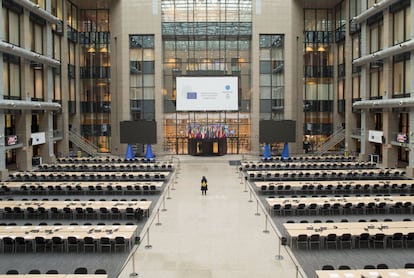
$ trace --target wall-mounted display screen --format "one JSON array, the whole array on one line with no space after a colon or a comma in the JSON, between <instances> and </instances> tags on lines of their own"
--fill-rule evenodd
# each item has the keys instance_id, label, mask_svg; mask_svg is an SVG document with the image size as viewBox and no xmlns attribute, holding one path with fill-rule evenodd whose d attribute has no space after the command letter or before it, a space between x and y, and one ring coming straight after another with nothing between
<instances>
[{"instance_id":1,"label":"wall-mounted display screen","mask_svg":"<svg viewBox=\"0 0 414 278\"><path fill-rule=\"evenodd\" d=\"M9 135L11 136L7 136L6 145L9 146L16 145L18 142L18 136L16 135Z\"/></svg>"},{"instance_id":2,"label":"wall-mounted display screen","mask_svg":"<svg viewBox=\"0 0 414 278\"><path fill-rule=\"evenodd\" d=\"M176 82L176 111L238 111L238 77L177 77Z\"/></svg>"}]
</instances>

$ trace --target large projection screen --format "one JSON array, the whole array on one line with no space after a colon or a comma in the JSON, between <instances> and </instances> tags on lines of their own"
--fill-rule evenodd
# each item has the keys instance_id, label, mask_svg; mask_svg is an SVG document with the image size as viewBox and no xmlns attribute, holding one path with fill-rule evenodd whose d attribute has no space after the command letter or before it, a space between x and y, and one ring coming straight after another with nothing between
<instances>
[{"instance_id":1,"label":"large projection screen","mask_svg":"<svg viewBox=\"0 0 414 278\"><path fill-rule=\"evenodd\" d=\"M176 82L176 111L238 111L238 77L177 77Z\"/></svg>"}]
</instances>

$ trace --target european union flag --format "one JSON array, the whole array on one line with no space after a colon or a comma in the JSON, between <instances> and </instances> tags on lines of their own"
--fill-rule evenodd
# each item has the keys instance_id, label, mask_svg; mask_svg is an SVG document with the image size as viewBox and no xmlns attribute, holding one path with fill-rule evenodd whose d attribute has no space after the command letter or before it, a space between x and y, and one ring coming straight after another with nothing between
<instances>
[{"instance_id":1,"label":"european union flag","mask_svg":"<svg viewBox=\"0 0 414 278\"><path fill-rule=\"evenodd\" d=\"M195 92L187 92L187 99L197 99L197 93Z\"/></svg>"}]
</instances>

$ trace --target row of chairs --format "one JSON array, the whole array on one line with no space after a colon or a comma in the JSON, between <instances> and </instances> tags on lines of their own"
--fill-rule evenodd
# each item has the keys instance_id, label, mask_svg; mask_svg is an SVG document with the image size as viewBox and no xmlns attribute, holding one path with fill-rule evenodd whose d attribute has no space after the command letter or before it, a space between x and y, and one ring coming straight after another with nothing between
<instances>
[{"instance_id":1,"label":"row of chairs","mask_svg":"<svg viewBox=\"0 0 414 278\"><path fill-rule=\"evenodd\" d=\"M389 269L388 265L384 263L380 263L375 266L370 264L364 266L363 269ZM325 265L320 269L325 270L335 270L335 267L331 265ZM341 270L348 270L352 269L350 266L346 265L341 265L336 269ZM414 268L414 263L406 263L404 266L405 269L410 269Z\"/></svg>"},{"instance_id":2,"label":"row of chairs","mask_svg":"<svg viewBox=\"0 0 414 278\"><path fill-rule=\"evenodd\" d=\"M100 174L99 172L92 174L79 174L81 175L73 174L50 174L48 175L36 173L26 174L17 174L9 176L9 180L13 181L36 182L40 182L55 181L59 182L63 181L67 182L84 181L166 181L166 174L152 174L154 175L146 174L136 174L138 175L130 174L125 174L120 175L110 174Z\"/></svg>"},{"instance_id":3,"label":"row of chairs","mask_svg":"<svg viewBox=\"0 0 414 278\"><path fill-rule=\"evenodd\" d=\"M23 253L32 252L36 253L41 252L45 253L46 252L75 252L77 253L82 252L86 253L93 252L91 253L100 252L126 252L129 250L128 245L128 241L123 237L115 237L114 239L107 237L102 237L98 239L90 237L84 237L82 240L72 236L65 238L57 237L53 237L50 239L46 239L43 237L37 236L33 240L22 237L17 237L13 238L9 237L3 237L0 241L0 249L2 253Z\"/></svg>"},{"instance_id":4,"label":"row of chairs","mask_svg":"<svg viewBox=\"0 0 414 278\"><path fill-rule=\"evenodd\" d=\"M134 158L130 159L114 158L108 157L104 158L98 157L84 157L80 158L74 157L62 157L56 159L57 163L73 163L77 164L94 163L132 163L130 164L137 163L154 163L154 160L149 158L139 157Z\"/></svg>"},{"instance_id":5,"label":"row of chairs","mask_svg":"<svg viewBox=\"0 0 414 278\"><path fill-rule=\"evenodd\" d=\"M294 205L289 203L284 205L274 204L272 210L272 214L280 216L305 215L358 215L381 214L411 214L413 211L413 204L410 202L397 202L391 205L389 205L384 202L376 203L372 202L366 203L360 202L355 204L351 203L339 204L341 203L326 203L320 206L314 203L308 205L301 203Z\"/></svg>"},{"instance_id":6,"label":"row of chairs","mask_svg":"<svg viewBox=\"0 0 414 278\"><path fill-rule=\"evenodd\" d=\"M98 184L85 186L75 185L76 186L68 185L64 186L60 185L46 185L47 183L35 185L22 185L19 187L9 187L6 185L1 186L0 191L0 195L136 195L157 194L161 192L161 187L159 186L148 184L150 185L128 185L124 186L118 185L113 186L111 185L103 186Z\"/></svg>"},{"instance_id":7,"label":"row of chairs","mask_svg":"<svg viewBox=\"0 0 414 278\"><path fill-rule=\"evenodd\" d=\"M4 199L0 197L0 201L12 201L16 200L25 201L82 201L86 201L86 200L87 199L73 198L66 198L62 199L57 197L51 198L45 197L39 198L33 197L35 198L18 198L8 197ZM94 201L100 201L104 202L107 201L111 201L118 202L118 201L122 202L126 202L130 201L131 202L142 201L146 201L149 199L143 198L139 198L141 199L136 198L132 198L129 200L125 198L119 198L121 199L115 198L98 198L100 199L93 198L89 198L87 201L93 202Z\"/></svg>"},{"instance_id":8,"label":"row of chairs","mask_svg":"<svg viewBox=\"0 0 414 278\"><path fill-rule=\"evenodd\" d=\"M390 184L377 183L375 184L349 184L341 185L343 184L334 185L330 184L326 185L318 184L320 185L303 185L300 187L294 187L288 184L284 185L281 184L277 185L261 185L258 191L260 194L275 195L284 195L307 194L311 195L330 194L377 194L410 194L414 193L414 183Z\"/></svg>"},{"instance_id":9,"label":"row of chairs","mask_svg":"<svg viewBox=\"0 0 414 278\"><path fill-rule=\"evenodd\" d=\"M304 219L303 219L296 222L295 220L289 220L284 223L288 223L332 223L338 222L330 219L327 219L323 221L319 219L314 219L316 220L311 221ZM360 219L355 222L392 222L393 220L394 219L388 218L386 218L382 220L379 220L375 218L371 218L373 219ZM345 218L343 220L342 218L339 222L344 223L349 222L351 221ZM413 220L410 218L405 218L400 221L408 222Z\"/></svg>"},{"instance_id":10,"label":"row of chairs","mask_svg":"<svg viewBox=\"0 0 414 278\"><path fill-rule=\"evenodd\" d=\"M340 163L308 163L304 162L299 164L281 163L275 164L277 163L263 163L265 164L257 163L252 163L243 165L240 170L272 170L270 169L277 170L317 170L315 169L321 170L344 169L375 169L376 165L373 163L364 163L356 162L351 164L349 163L347 164L339 162Z\"/></svg>"},{"instance_id":11,"label":"row of chairs","mask_svg":"<svg viewBox=\"0 0 414 278\"><path fill-rule=\"evenodd\" d=\"M336 156L330 155L326 156L322 155L320 156L294 156L286 158L285 158L278 156L274 156L267 158L262 158L262 161L283 161L287 162L292 161L324 161L328 162L341 161L355 161L356 157L354 156L344 156L334 155Z\"/></svg>"},{"instance_id":12,"label":"row of chairs","mask_svg":"<svg viewBox=\"0 0 414 278\"><path fill-rule=\"evenodd\" d=\"M99 172L106 171L114 171L118 172L128 171L126 172L133 171L163 171L167 170L171 171L173 168L173 164L125 164L127 165L121 164L112 164L108 165L104 164L91 165L85 164L75 164L67 165L44 164L37 166L39 167L35 171L40 172L46 171L47 172L53 171L54 172L59 172L63 171L68 172L76 171L74 172L85 171L95 171Z\"/></svg>"},{"instance_id":13,"label":"row of chairs","mask_svg":"<svg viewBox=\"0 0 414 278\"><path fill-rule=\"evenodd\" d=\"M396 179L400 179L404 178L405 172L403 171L399 171L389 172L391 171L378 172L378 173L370 171L360 172L350 171L345 174L340 172L333 171L329 173L325 172L317 172L313 173L305 172L296 172L292 170L292 172L279 173L276 171L269 172L264 174L259 172L257 173L249 173L248 178L251 181L296 181L300 180L305 181L312 181L335 180L370 180L385 179L389 180Z\"/></svg>"},{"instance_id":14,"label":"row of chairs","mask_svg":"<svg viewBox=\"0 0 414 278\"><path fill-rule=\"evenodd\" d=\"M144 212L142 209L129 207L124 210L121 210L116 207L108 208L102 207L97 210L90 207L83 208L79 207L74 208L66 207L59 209L55 207L48 209L41 207L36 208L30 207L23 209L19 207L5 207L0 209L2 219L75 219L79 220L88 219L114 219L118 220L127 219L142 219Z\"/></svg>"},{"instance_id":15,"label":"row of chairs","mask_svg":"<svg viewBox=\"0 0 414 278\"><path fill-rule=\"evenodd\" d=\"M322 237L318 234L309 235L303 234L299 235L296 240L296 248L301 249L342 249L365 248L414 248L414 231L406 234L400 233L395 233L390 236L380 233L371 236L369 233L363 233L356 236L346 233L339 235L333 233L329 234L325 237Z\"/></svg>"},{"instance_id":16,"label":"row of chairs","mask_svg":"<svg viewBox=\"0 0 414 278\"><path fill-rule=\"evenodd\" d=\"M68 225L73 226L83 225L84 226L89 226L93 225L102 226L108 225L109 226L116 226L125 225L127 226L132 225L136 225L136 223L132 222L126 222L122 224L119 222L98 222L94 224L95 223L87 222L71 222L67 224L65 224L61 222L34 222L36 223L30 222L27 222L23 223L23 226L47 226L51 225L56 226ZM0 226L17 226L21 224L19 224L15 222L0 222Z\"/></svg>"},{"instance_id":17,"label":"row of chairs","mask_svg":"<svg viewBox=\"0 0 414 278\"><path fill-rule=\"evenodd\" d=\"M76 274L88 274L88 272L87 268L83 267L78 267L80 268L76 268L73 273ZM6 275L18 275L20 274L18 270L13 269L6 271ZM97 269L93 272L91 273L95 274L107 274L107 271L104 269ZM42 272L38 269L32 269L26 274L42 274ZM56 270L52 269L51 270L47 270L44 274L48 274L50 275L54 274L58 274L60 273Z\"/></svg>"}]
</instances>

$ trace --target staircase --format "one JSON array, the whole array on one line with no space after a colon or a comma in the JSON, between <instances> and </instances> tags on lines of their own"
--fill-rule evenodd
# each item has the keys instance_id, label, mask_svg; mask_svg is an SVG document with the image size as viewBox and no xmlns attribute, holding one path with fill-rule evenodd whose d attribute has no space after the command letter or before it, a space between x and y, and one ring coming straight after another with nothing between
<instances>
[{"instance_id":1,"label":"staircase","mask_svg":"<svg viewBox=\"0 0 414 278\"><path fill-rule=\"evenodd\" d=\"M338 144L342 142L345 138L345 129L341 128L334 133L330 136L326 142L319 146L318 147L317 151L315 151L316 156L317 155L321 155L325 154L334 147Z\"/></svg>"},{"instance_id":2,"label":"staircase","mask_svg":"<svg viewBox=\"0 0 414 278\"><path fill-rule=\"evenodd\" d=\"M87 140L78 133L72 130L70 130L69 133L69 140L74 144L85 152L89 155L94 156L98 156L100 155L98 146L96 146L87 141Z\"/></svg>"}]
</instances>

